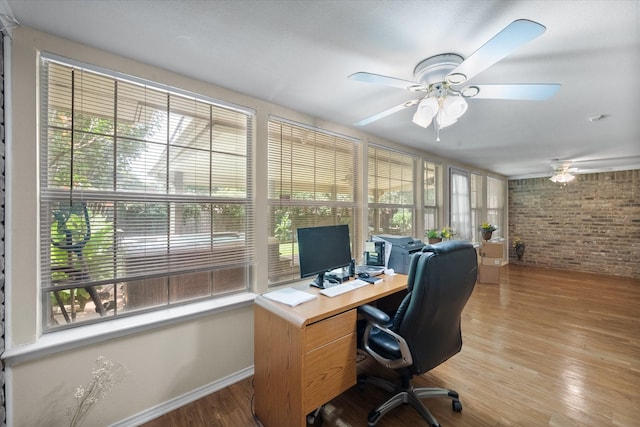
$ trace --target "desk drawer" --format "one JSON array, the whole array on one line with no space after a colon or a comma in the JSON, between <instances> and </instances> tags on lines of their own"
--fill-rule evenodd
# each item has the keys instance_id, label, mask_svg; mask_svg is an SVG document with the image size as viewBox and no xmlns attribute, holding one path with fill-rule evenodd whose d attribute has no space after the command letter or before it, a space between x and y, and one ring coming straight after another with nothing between
<instances>
[{"instance_id":1,"label":"desk drawer","mask_svg":"<svg viewBox=\"0 0 640 427\"><path fill-rule=\"evenodd\" d=\"M356 383L356 333L353 332L330 343L315 349L305 355L303 381L304 394L303 411L308 413L321 406L345 391Z\"/></svg>"},{"instance_id":2,"label":"desk drawer","mask_svg":"<svg viewBox=\"0 0 640 427\"><path fill-rule=\"evenodd\" d=\"M317 348L350 334L355 333L356 327L356 310L354 309L307 326L304 347L304 352L307 353Z\"/></svg>"}]
</instances>

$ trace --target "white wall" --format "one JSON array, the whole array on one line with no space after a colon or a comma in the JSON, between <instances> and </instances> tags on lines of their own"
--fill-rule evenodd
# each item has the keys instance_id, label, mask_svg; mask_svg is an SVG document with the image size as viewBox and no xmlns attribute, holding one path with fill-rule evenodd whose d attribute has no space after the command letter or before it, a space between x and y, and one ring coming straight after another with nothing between
<instances>
[{"instance_id":1,"label":"white wall","mask_svg":"<svg viewBox=\"0 0 640 427\"><path fill-rule=\"evenodd\" d=\"M257 111L255 149L256 212L267 212L267 184L266 125L269 113L361 139L365 150L369 136L358 131L302 115L278 106L92 48L25 28L19 28L14 31L9 64L11 77L9 106L11 118L7 154L7 226L6 351L3 357L7 367L7 407L9 424L19 426L46 425L64 425L64 409L72 404L74 388L88 381L94 360L100 355L124 363L134 376L118 386L89 416L87 425L108 425L123 420L240 372L250 370L253 364L253 312L250 292L245 297L245 301L226 311L213 309L178 320L174 309L154 313L155 318L162 320L161 327L147 324L142 331L136 315L123 323L110 322L42 336L38 283L39 261L38 228L38 54L45 51L127 74L252 108ZM251 289L257 293L267 291L267 215L256 215L256 274ZM414 150L376 139L376 142L419 154ZM444 167L452 163L442 160Z\"/></svg>"},{"instance_id":2,"label":"white wall","mask_svg":"<svg viewBox=\"0 0 640 427\"><path fill-rule=\"evenodd\" d=\"M247 368L253 364L253 308L250 306L163 328L52 355L12 367L7 392L11 406L9 412L14 426L61 426L68 425L65 409L72 405L75 388L89 382L96 357L102 355L112 360L121 361L132 374L115 386L103 401L99 402L89 414L86 425L100 426L109 425L147 410Z\"/></svg>"}]
</instances>

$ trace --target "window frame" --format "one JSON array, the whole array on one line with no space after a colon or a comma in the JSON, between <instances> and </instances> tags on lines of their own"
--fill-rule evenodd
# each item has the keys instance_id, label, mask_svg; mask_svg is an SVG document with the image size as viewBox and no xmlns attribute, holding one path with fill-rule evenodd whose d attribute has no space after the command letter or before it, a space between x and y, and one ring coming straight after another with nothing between
<instances>
[{"instance_id":1,"label":"window frame","mask_svg":"<svg viewBox=\"0 0 640 427\"><path fill-rule=\"evenodd\" d=\"M497 228L493 233L493 238L498 238L505 237L505 213L506 199L505 195L507 186L505 180L488 176L487 177L486 211L487 222L494 224Z\"/></svg>"},{"instance_id":2,"label":"window frame","mask_svg":"<svg viewBox=\"0 0 640 427\"><path fill-rule=\"evenodd\" d=\"M423 218L424 216L423 225L425 239L428 239L427 234L429 230L437 230L442 228L445 224L441 224L442 212L442 166L440 163L423 159L422 163L423 185L424 190L423 201ZM435 195L433 204L428 204L429 197L427 197L427 191L433 191ZM428 183L428 170L433 170L433 184ZM433 217L433 221L431 224L427 219L428 211Z\"/></svg>"},{"instance_id":3,"label":"window frame","mask_svg":"<svg viewBox=\"0 0 640 427\"><path fill-rule=\"evenodd\" d=\"M177 305L187 305L209 300L213 300L239 292L248 292L255 263L255 232L253 166L254 127L256 119L254 110L198 94L164 85L53 54L42 52L39 64L41 79L39 87L41 95L39 106L41 145L39 183L40 226L39 244L41 249L39 289L42 331L46 333L93 324L164 309ZM50 187L46 159L51 142L49 138L50 124L48 119L49 85L48 76L50 64L90 74L112 82L121 82L166 94L167 99L185 99L246 118L246 129L242 132L244 149L240 159L245 163L242 181L245 189L244 196L196 195L171 192L168 187L164 192L143 192L119 191L116 183L111 191L94 190L85 188L78 192L72 183L68 189ZM49 324L53 293L57 295L59 289L91 289L111 283L114 295L122 279L114 269L114 276L107 280L79 280L57 289L50 275L52 266L50 238L53 223L50 217L50 202L70 200L72 209L75 201L83 203L86 214L86 204L109 200L115 204L136 201L143 203L178 204L196 203L241 206L244 213L244 248L236 265L245 272L243 277L237 279L237 283L243 282L241 287L219 292L209 289L208 294L182 300L171 300L172 278L200 271L209 275L209 281L223 266L214 263L190 268L185 264L176 270L166 266L164 273L140 274L137 279L166 278L167 302L151 307L144 307L128 312L124 310L113 315L93 317L77 322L73 321L60 325ZM113 104L113 116L105 116L107 120L113 120L114 132L110 137L115 142L125 137L117 134L118 123L117 104ZM169 229L167 236L167 247L171 248L173 235ZM209 174L213 174L214 166L209 153ZM71 120L70 133L80 132ZM213 225L208 235L212 240L215 230ZM113 257L118 249L115 245L111 250ZM112 166L117 169L118 163L115 159ZM117 239L115 231L109 239ZM69 87L69 97L75 88ZM92 297L98 310L98 301ZM167 154L171 144L167 141ZM114 218L113 226L114 231L117 226ZM70 179L74 180L71 168Z\"/></svg>"},{"instance_id":4,"label":"window frame","mask_svg":"<svg viewBox=\"0 0 640 427\"><path fill-rule=\"evenodd\" d=\"M484 180L484 176L475 172L471 172L470 177L471 192L470 193L470 201L471 219L472 243L477 244L481 242L481 232L480 228L483 222L482 218L484 217L484 201L483 195L484 190L483 186Z\"/></svg>"},{"instance_id":5,"label":"window frame","mask_svg":"<svg viewBox=\"0 0 640 427\"><path fill-rule=\"evenodd\" d=\"M355 138L274 115L268 117L267 175L268 181L267 201L269 222L267 257L268 288L301 280L297 255L297 228L324 225L349 224L352 258L360 251L360 207L359 186L361 141ZM303 212L316 212L315 217L305 216ZM298 176L305 176L310 179L303 184ZM303 163L303 170L299 169L296 158ZM350 152L351 158L342 155ZM328 186L330 191L321 191ZM288 216L296 211L298 215Z\"/></svg>"},{"instance_id":6,"label":"window frame","mask_svg":"<svg viewBox=\"0 0 640 427\"><path fill-rule=\"evenodd\" d=\"M419 156L373 143L368 144L366 156L368 165L367 172L367 225L369 237L373 235L387 234L396 235L414 235L417 231L417 221L416 216L418 212L417 189L417 168L419 163L422 168ZM371 193L379 190L378 180L385 180L389 181L386 187L393 188L392 181L400 184L399 196L401 200L397 202L386 202L380 201L380 196ZM401 220L404 226L399 226L398 232L388 227L382 230L378 227L383 222L381 218L383 209L395 211L389 222L392 226L393 218L401 209L402 213ZM410 229L406 229L406 222L404 218L406 210L410 215ZM392 163L396 163L398 174L391 174ZM387 163L388 174L383 174L384 163ZM410 168L409 172L405 172L406 167ZM384 153L384 157L377 155Z\"/></svg>"}]
</instances>

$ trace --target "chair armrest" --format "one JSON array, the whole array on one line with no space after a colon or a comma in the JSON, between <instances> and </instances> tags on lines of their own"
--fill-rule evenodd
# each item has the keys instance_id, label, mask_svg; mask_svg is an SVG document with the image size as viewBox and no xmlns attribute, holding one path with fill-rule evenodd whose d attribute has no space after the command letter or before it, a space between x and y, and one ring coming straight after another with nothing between
<instances>
[{"instance_id":1,"label":"chair armrest","mask_svg":"<svg viewBox=\"0 0 640 427\"><path fill-rule=\"evenodd\" d=\"M366 304L358 307L358 313L364 317L367 321L379 325L386 325L390 321L390 317L386 313L374 306Z\"/></svg>"},{"instance_id":2,"label":"chair armrest","mask_svg":"<svg viewBox=\"0 0 640 427\"><path fill-rule=\"evenodd\" d=\"M386 313L371 305L358 306L358 313L362 315L367 322L363 337L363 347L374 359L384 366L391 369L396 369L411 365L413 362L411 352L405 339L387 327L390 318ZM400 359L389 359L381 355L371 348L369 341L370 334L374 328L381 332L391 336L398 343L401 354Z\"/></svg>"}]
</instances>

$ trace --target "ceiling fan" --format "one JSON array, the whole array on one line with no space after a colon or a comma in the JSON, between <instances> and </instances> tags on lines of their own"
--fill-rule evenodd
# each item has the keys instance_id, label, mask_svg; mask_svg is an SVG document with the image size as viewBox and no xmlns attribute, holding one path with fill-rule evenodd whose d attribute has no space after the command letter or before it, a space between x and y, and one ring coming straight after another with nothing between
<instances>
[{"instance_id":1,"label":"ceiling fan","mask_svg":"<svg viewBox=\"0 0 640 427\"><path fill-rule=\"evenodd\" d=\"M579 170L576 168L571 168L571 161L564 161L562 162L558 161L550 164L553 170L553 174L549 179L555 183L561 183L563 184L571 181L575 179L575 174Z\"/></svg>"},{"instance_id":2,"label":"ceiling fan","mask_svg":"<svg viewBox=\"0 0 640 427\"><path fill-rule=\"evenodd\" d=\"M434 119L438 142L440 129L454 124L467 110L466 99L545 100L553 96L560 88L560 84L506 84L472 85L463 86L463 84L511 53L524 44L541 35L547 29L543 25L529 20L521 19L511 23L466 59L454 53L439 54L423 60L414 69L414 81L407 80L365 72L359 72L349 75L348 79L369 83L386 85L424 94L419 98L411 100L356 122L355 126L363 126L405 109L417 106L412 121L421 127L428 127Z\"/></svg>"}]
</instances>

